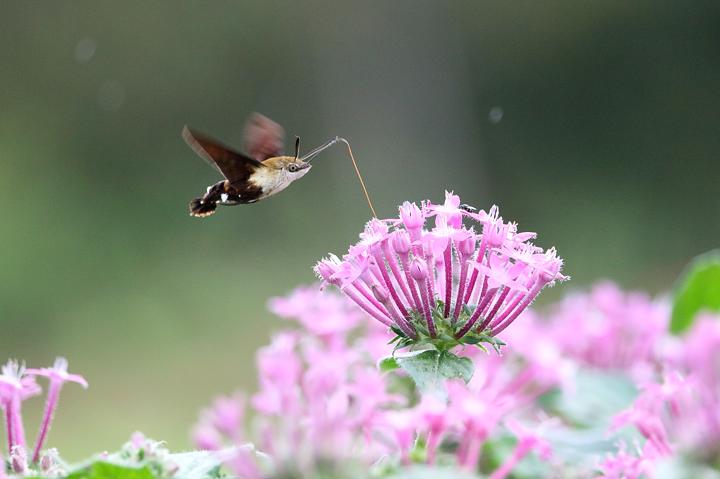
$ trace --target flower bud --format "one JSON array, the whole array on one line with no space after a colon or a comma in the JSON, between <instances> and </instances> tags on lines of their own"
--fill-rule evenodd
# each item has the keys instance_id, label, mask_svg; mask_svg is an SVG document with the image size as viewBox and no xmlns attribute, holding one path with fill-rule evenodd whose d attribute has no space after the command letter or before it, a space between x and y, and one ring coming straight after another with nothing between
<instances>
[{"instance_id":1,"label":"flower bud","mask_svg":"<svg viewBox=\"0 0 720 479\"><path fill-rule=\"evenodd\" d=\"M410 266L410 276L417 281L421 281L425 279L427 275L427 268L426 263L419 259L415 258L412 262Z\"/></svg>"},{"instance_id":2,"label":"flower bud","mask_svg":"<svg viewBox=\"0 0 720 479\"><path fill-rule=\"evenodd\" d=\"M389 299L389 294L387 290L382 286L378 284L376 284L371 287L372 291L377 300L384 305Z\"/></svg>"},{"instance_id":3,"label":"flower bud","mask_svg":"<svg viewBox=\"0 0 720 479\"><path fill-rule=\"evenodd\" d=\"M469 258L475 252L476 244L476 239L474 235L467 238L457 242L457 249L460 255L464 258Z\"/></svg>"},{"instance_id":4,"label":"flower bud","mask_svg":"<svg viewBox=\"0 0 720 479\"><path fill-rule=\"evenodd\" d=\"M399 207L400 214L400 218L405 226L410 231L418 231L424 226L425 218L419 207L414 203L406 201Z\"/></svg>"},{"instance_id":5,"label":"flower bud","mask_svg":"<svg viewBox=\"0 0 720 479\"><path fill-rule=\"evenodd\" d=\"M402 256L406 256L409 252L411 247L411 243L410 238L407 232L398 230L394 232L391 240L392 242L392 246L396 253Z\"/></svg>"},{"instance_id":6,"label":"flower bud","mask_svg":"<svg viewBox=\"0 0 720 479\"><path fill-rule=\"evenodd\" d=\"M28 465L27 460L27 454L24 446L16 445L12 447L10 455L10 463L13 471L18 474L24 474L27 470Z\"/></svg>"},{"instance_id":7,"label":"flower bud","mask_svg":"<svg viewBox=\"0 0 720 479\"><path fill-rule=\"evenodd\" d=\"M333 277L337 269L335 264L333 264L331 259L325 259L319 262L318 262L315 268L315 272L320 278L329 283L337 285L339 283L337 279Z\"/></svg>"}]
</instances>

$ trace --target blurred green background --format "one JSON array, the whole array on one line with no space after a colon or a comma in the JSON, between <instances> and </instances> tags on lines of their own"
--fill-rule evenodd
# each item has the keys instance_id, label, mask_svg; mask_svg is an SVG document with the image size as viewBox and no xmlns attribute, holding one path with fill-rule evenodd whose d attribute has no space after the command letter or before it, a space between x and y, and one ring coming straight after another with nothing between
<instances>
[{"instance_id":1,"label":"blurred green background","mask_svg":"<svg viewBox=\"0 0 720 479\"><path fill-rule=\"evenodd\" d=\"M216 394L254 386L253 353L281 323L265 311L267 298L313 280L312 264L329 251L343 252L370 216L349 161L339 146L317 158L313 172L281 195L255 205L223 209L206 221L188 217L186 203L220 178L181 141L180 130L187 123L237 146L246 114L257 109L281 123L308 148L338 134L350 139L380 216L393 215L402 200L442 199L444 189L455 190L465 202L485 209L495 203L524 230L538 231L541 246L557 245L573 281L544 295L547 301L606 276L628 287L664 291L691 256L717 246L720 229L720 4L716 1L568 1L214 2L4 1L0 18L0 193L3 207L0 242L0 357L24 357L33 367L49 364L55 355L67 355L72 371L84 373L92 385L87 392L68 386L49 442L71 459L118 446L137 428L177 449L189 446L188 432L200 409ZM42 401L28 403L28 433L33 436Z\"/></svg>"}]
</instances>

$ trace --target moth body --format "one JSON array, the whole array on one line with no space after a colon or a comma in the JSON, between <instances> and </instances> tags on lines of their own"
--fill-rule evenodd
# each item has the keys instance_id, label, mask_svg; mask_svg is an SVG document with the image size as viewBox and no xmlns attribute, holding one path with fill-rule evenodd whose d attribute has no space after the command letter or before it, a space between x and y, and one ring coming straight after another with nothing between
<instances>
[{"instance_id":1,"label":"moth body","mask_svg":"<svg viewBox=\"0 0 720 479\"><path fill-rule=\"evenodd\" d=\"M285 156L281 154L284 132L278 124L259 114L253 114L248 121L245 130L245 139L247 154L238 152L209 137L185 127L182 134L184 139L193 150L226 178L208 187L204 195L192 200L189 206L191 216L205 217L214 213L218 205L227 206L253 203L278 193L309 172L311 166L308 160L330 145L328 144L320 149L316 148L303 158L299 157L299 138L295 142L295 156Z\"/></svg>"}]
</instances>

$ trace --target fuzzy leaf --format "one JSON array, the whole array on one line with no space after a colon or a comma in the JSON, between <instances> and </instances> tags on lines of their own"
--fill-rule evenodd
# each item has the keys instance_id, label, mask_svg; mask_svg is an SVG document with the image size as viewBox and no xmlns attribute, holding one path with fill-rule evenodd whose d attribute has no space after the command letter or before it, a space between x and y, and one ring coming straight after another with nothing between
<instances>
[{"instance_id":1,"label":"fuzzy leaf","mask_svg":"<svg viewBox=\"0 0 720 479\"><path fill-rule=\"evenodd\" d=\"M702 310L720 311L720 250L715 250L699 256L693 260L682 277L674 294L672 316L670 327L671 333L678 334L690 328L698 312Z\"/></svg>"},{"instance_id":2,"label":"fuzzy leaf","mask_svg":"<svg viewBox=\"0 0 720 479\"><path fill-rule=\"evenodd\" d=\"M582 428L599 427L608 424L613 416L631 405L638 393L634 383L624 375L583 369L578 372L575 382L575 386L572 391L552 390L539 398L540 405L553 414L559 416L569 423Z\"/></svg>"},{"instance_id":3,"label":"fuzzy leaf","mask_svg":"<svg viewBox=\"0 0 720 479\"><path fill-rule=\"evenodd\" d=\"M430 466L423 466L417 465L406 469L396 474L392 475L389 479L479 479L479 476L460 470L457 468Z\"/></svg>"},{"instance_id":4,"label":"fuzzy leaf","mask_svg":"<svg viewBox=\"0 0 720 479\"><path fill-rule=\"evenodd\" d=\"M445 380L458 378L468 383L472 377L474 370L474 366L471 359L457 356L446 351L430 350L424 350L396 357L397 364L410 375L421 392L435 394L442 398L446 397L446 392L444 386Z\"/></svg>"},{"instance_id":5,"label":"fuzzy leaf","mask_svg":"<svg viewBox=\"0 0 720 479\"><path fill-rule=\"evenodd\" d=\"M148 466L132 466L116 464L102 461L95 461L86 466L72 472L64 477L67 479L155 479L155 475Z\"/></svg>"},{"instance_id":6,"label":"fuzzy leaf","mask_svg":"<svg viewBox=\"0 0 720 479\"><path fill-rule=\"evenodd\" d=\"M394 370L400 367L397 361L394 357L387 357L380 360L378 364L378 368L379 368L381 372L386 372Z\"/></svg>"},{"instance_id":7,"label":"fuzzy leaf","mask_svg":"<svg viewBox=\"0 0 720 479\"><path fill-rule=\"evenodd\" d=\"M221 476L222 457L231 455L232 451L220 451L216 452L204 451L193 451L191 452L170 454L168 460L178 466L177 472L172 475L173 479L214 479Z\"/></svg>"}]
</instances>

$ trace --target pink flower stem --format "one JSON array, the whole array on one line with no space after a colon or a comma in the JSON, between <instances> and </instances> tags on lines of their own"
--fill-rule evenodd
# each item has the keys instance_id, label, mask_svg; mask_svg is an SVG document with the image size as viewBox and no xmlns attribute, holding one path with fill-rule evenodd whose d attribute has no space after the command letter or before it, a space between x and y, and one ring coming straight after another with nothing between
<instances>
[{"instance_id":1,"label":"pink flower stem","mask_svg":"<svg viewBox=\"0 0 720 479\"><path fill-rule=\"evenodd\" d=\"M368 288L358 281L353 282L358 289L377 309L379 309L389 322L389 324L385 321L380 321L389 326L396 325L408 335L413 338L417 337L409 322L399 314L391 301L384 304L377 300L368 289Z\"/></svg>"},{"instance_id":2,"label":"pink flower stem","mask_svg":"<svg viewBox=\"0 0 720 479\"><path fill-rule=\"evenodd\" d=\"M51 379L48 389L48 393L42 422L38 437L35 446L32 459L32 463L37 463L40 457L40 453L49 431L58 402L60 391L62 386L62 382Z\"/></svg>"},{"instance_id":3,"label":"pink flower stem","mask_svg":"<svg viewBox=\"0 0 720 479\"><path fill-rule=\"evenodd\" d=\"M538 282L538 284L527 294L525 298L505 320L501 324L498 320L498 324L492 328L491 335L496 336L508 326L528 307L541 291L544 286L543 282Z\"/></svg>"},{"instance_id":4,"label":"pink flower stem","mask_svg":"<svg viewBox=\"0 0 720 479\"><path fill-rule=\"evenodd\" d=\"M467 258L461 258L461 267L460 278L456 298L456 302L453 314L452 323L454 325L458 318L463 305L463 298L465 290L468 270Z\"/></svg>"},{"instance_id":5,"label":"pink flower stem","mask_svg":"<svg viewBox=\"0 0 720 479\"><path fill-rule=\"evenodd\" d=\"M478 298L483 298L483 300L477 302L481 302L486 306L482 309L484 310L486 308L489 303L485 301L486 295L487 293L491 298L493 294L488 294L488 276L484 276L481 290L479 295Z\"/></svg>"},{"instance_id":6,"label":"pink flower stem","mask_svg":"<svg viewBox=\"0 0 720 479\"><path fill-rule=\"evenodd\" d=\"M480 316L482 311L489 302L493 295L489 294L483 298L482 302L478 305L473 313L469 319L465 324L455 335L455 339L460 339L471 330L477 321Z\"/></svg>"},{"instance_id":7,"label":"pink flower stem","mask_svg":"<svg viewBox=\"0 0 720 479\"><path fill-rule=\"evenodd\" d=\"M372 308L364 299L364 298L355 291L353 291L349 288L347 288L342 291L369 315L380 322L388 327L392 325L390 318L383 313L377 310ZM372 299L376 301L374 297Z\"/></svg>"},{"instance_id":8,"label":"pink flower stem","mask_svg":"<svg viewBox=\"0 0 720 479\"><path fill-rule=\"evenodd\" d=\"M427 317L427 321L428 331L431 337L431 338L435 338L437 334L429 304L428 305L428 310L426 313ZM430 303L434 297L431 283L433 282L427 278L425 279L428 301Z\"/></svg>"},{"instance_id":9,"label":"pink flower stem","mask_svg":"<svg viewBox=\"0 0 720 479\"><path fill-rule=\"evenodd\" d=\"M495 319L491 324L490 327L492 329L503 321L526 296L527 294L517 293L499 315Z\"/></svg>"},{"instance_id":10,"label":"pink flower stem","mask_svg":"<svg viewBox=\"0 0 720 479\"><path fill-rule=\"evenodd\" d=\"M399 328L409 337L413 339L417 339L417 335L412 326L405 317L403 317L395 306L389 297L384 304L385 308L388 310L395 325Z\"/></svg>"},{"instance_id":11,"label":"pink flower stem","mask_svg":"<svg viewBox=\"0 0 720 479\"><path fill-rule=\"evenodd\" d=\"M482 439L475 434L467 440L467 448L465 451L465 456L460 464L467 470L474 471L477 467L480 455L480 451L482 446Z\"/></svg>"},{"instance_id":12,"label":"pink flower stem","mask_svg":"<svg viewBox=\"0 0 720 479\"><path fill-rule=\"evenodd\" d=\"M448 240L448 245L444 253L445 286L445 301L443 315L445 318L449 317L451 307L452 283L452 240Z\"/></svg>"},{"instance_id":13,"label":"pink flower stem","mask_svg":"<svg viewBox=\"0 0 720 479\"><path fill-rule=\"evenodd\" d=\"M383 252L392 272L396 282L399 286L406 303L413 309L418 308L413 303L406 284L402 275L398 267L395 255L390 249L388 242L383 243Z\"/></svg>"},{"instance_id":14,"label":"pink flower stem","mask_svg":"<svg viewBox=\"0 0 720 479\"><path fill-rule=\"evenodd\" d=\"M465 296L464 301L466 303L468 303L473 291L479 274L479 270L475 269L472 274L470 280ZM486 247L486 241L484 237L483 238L477 253L476 260L477 262L482 263L485 258L484 254Z\"/></svg>"},{"instance_id":15,"label":"pink flower stem","mask_svg":"<svg viewBox=\"0 0 720 479\"><path fill-rule=\"evenodd\" d=\"M426 321L426 325L428 326L428 330L430 330L430 324L432 323L432 319L429 302L430 302L429 297L428 299L427 289L423 283L424 280L416 280L417 285L420 291L421 297L422 297L423 315Z\"/></svg>"},{"instance_id":16,"label":"pink flower stem","mask_svg":"<svg viewBox=\"0 0 720 479\"><path fill-rule=\"evenodd\" d=\"M504 479L511 473L514 468L532 449L532 444L527 441L521 441L517 445L515 449L509 458L495 471L490 475L489 479Z\"/></svg>"},{"instance_id":17,"label":"pink flower stem","mask_svg":"<svg viewBox=\"0 0 720 479\"><path fill-rule=\"evenodd\" d=\"M376 251L373 253L379 269L382 278L388 290L393 301L397 306L401 314L404 318L408 318L408 313L406 309L398 295L395 287L384 266L384 261L379 251Z\"/></svg>"},{"instance_id":18,"label":"pink flower stem","mask_svg":"<svg viewBox=\"0 0 720 479\"><path fill-rule=\"evenodd\" d=\"M428 288L431 307L434 311L435 301L435 286L436 282L435 273L434 261L434 257L430 256L426 260L428 267Z\"/></svg>"},{"instance_id":19,"label":"pink flower stem","mask_svg":"<svg viewBox=\"0 0 720 479\"><path fill-rule=\"evenodd\" d=\"M436 454L437 450L441 440L442 436L439 431L430 430L428 434L427 441L426 451L427 463L431 465L435 464Z\"/></svg>"},{"instance_id":20,"label":"pink flower stem","mask_svg":"<svg viewBox=\"0 0 720 479\"><path fill-rule=\"evenodd\" d=\"M354 280L352 285L362 296L388 320L391 320L391 314L385 307L382 303L377 300L370 290L370 288L363 282L359 280ZM344 293L348 288L343 288Z\"/></svg>"},{"instance_id":21,"label":"pink flower stem","mask_svg":"<svg viewBox=\"0 0 720 479\"><path fill-rule=\"evenodd\" d=\"M410 275L409 270L409 257L409 255L401 256L401 265L404 271L406 281L407 281L411 295L412 295L413 303L415 306L415 310L419 312L423 306L419 297L414 281Z\"/></svg>"},{"instance_id":22,"label":"pink flower stem","mask_svg":"<svg viewBox=\"0 0 720 479\"><path fill-rule=\"evenodd\" d=\"M494 305L492 309L485 317L483 321L477 329L482 332L488 325L497 312L500 307L505 300L510 291L510 288L503 286L501 291L496 300Z\"/></svg>"},{"instance_id":23,"label":"pink flower stem","mask_svg":"<svg viewBox=\"0 0 720 479\"><path fill-rule=\"evenodd\" d=\"M12 421L12 430L13 442L12 446L19 446L24 448L26 444L23 424L21 410L21 399L18 392L9 402L7 408L12 410L7 420Z\"/></svg>"},{"instance_id":24,"label":"pink flower stem","mask_svg":"<svg viewBox=\"0 0 720 479\"><path fill-rule=\"evenodd\" d=\"M6 404L5 412L5 416L7 435L8 453L11 454L12 453L12 449L15 444L15 437L14 430L15 422L13 412L12 404L12 400Z\"/></svg>"},{"instance_id":25,"label":"pink flower stem","mask_svg":"<svg viewBox=\"0 0 720 479\"><path fill-rule=\"evenodd\" d=\"M518 395L519 391L528 384L532 381L535 376L535 367L526 367L523 371L518 374L507 386L502 389L503 393L509 396L514 396Z\"/></svg>"}]
</instances>

